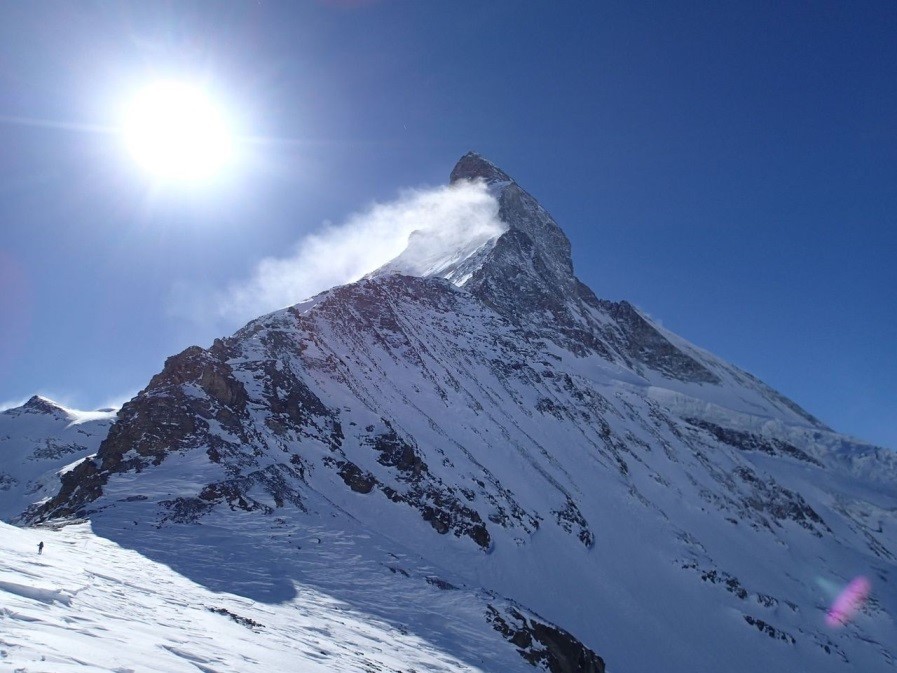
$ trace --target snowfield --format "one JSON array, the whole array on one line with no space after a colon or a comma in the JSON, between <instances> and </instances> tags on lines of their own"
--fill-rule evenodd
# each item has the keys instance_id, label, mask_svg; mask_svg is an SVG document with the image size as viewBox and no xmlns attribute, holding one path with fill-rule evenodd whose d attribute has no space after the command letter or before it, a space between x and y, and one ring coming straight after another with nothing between
<instances>
[{"instance_id":1,"label":"snowfield","mask_svg":"<svg viewBox=\"0 0 897 673\"><path fill-rule=\"evenodd\" d=\"M389 623L309 586L291 582L292 597L277 603L264 603L234 594L211 591L169 568L94 534L88 523L60 527L23 529L0 523L0 670L54 673L101 671L214 672L289 671L428 671L533 670L488 625L469 597L453 598L455 616L477 618L463 629L464 622L446 623L440 609L453 610L440 596L450 593L421 578L405 577L395 564L379 568L368 587L358 587L371 601L409 601L410 624ZM332 583L345 584L345 563L329 557L343 557L339 538L318 542L318 536L303 540L318 548L319 568L333 572ZM430 619L430 631L439 631L441 643L433 643L415 633L414 619ZM364 567L351 578L361 583L366 579ZM396 573L403 580L396 596ZM44 541L44 553L38 556L37 544ZM320 547L330 548L321 558Z\"/></svg>"}]
</instances>

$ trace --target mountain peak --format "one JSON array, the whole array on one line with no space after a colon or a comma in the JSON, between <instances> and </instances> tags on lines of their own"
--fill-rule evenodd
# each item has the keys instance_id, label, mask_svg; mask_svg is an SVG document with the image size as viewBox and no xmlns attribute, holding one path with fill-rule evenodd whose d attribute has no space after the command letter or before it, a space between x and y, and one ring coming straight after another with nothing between
<instances>
[{"instance_id":1,"label":"mountain peak","mask_svg":"<svg viewBox=\"0 0 897 673\"><path fill-rule=\"evenodd\" d=\"M460 286L468 286L470 290L491 295L496 291L504 296L501 300L493 296L493 305L504 304L517 313L526 305L540 311L550 304L560 307L565 304L565 298L575 294L576 282L573 272L569 240L548 212L514 180L492 162L472 150L460 158L451 172L450 180L453 185L467 181L483 181L497 206L495 226L473 228L469 237L447 236L438 231L414 232L403 254L369 275L376 276L393 273L415 276L441 276ZM521 303L523 295L532 300Z\"/></svg>"},{"instance_id":2,"label":"mountain peak","mask_svg":"<svg viewBox=\"0 0 897 673\"><path fill-rule=\"evenodd\" d=\"M507 182L513 182L512 178L490 161L475 152L471 151L461 157L451 172L449 181L453 183L463 180L483 179L486 183Z\"/></svg>"},{"instance_id":3,"label":"mountain peak","mask_svg":"<svg viewBox=\"0 0 897 673\"><path fill-rule=\"evenodd\" d=\"M34 395L20 408L37 413L52 414L67 413L61 406L49 399L38 395Z\"/></svg>"},{"instance_id":4,"label":"mountain peak","mask_svg":"<svg viewBox=\"0 0 897 673\"><path fill-rule=\"evenodd\" d=\"M562 311L567 299L576 293L576 281L573 271L570 243L563 231L538 201L495 164L474 152L467 152L457 163L451 173L451 183L463 180L484 180L499 204L498 217L507 229L490 250L478 262L479 269L471 275L468 289L487 297L492 306L503 305L513 313L539 311L551 306Z\"/></svg>"}]
</instances>

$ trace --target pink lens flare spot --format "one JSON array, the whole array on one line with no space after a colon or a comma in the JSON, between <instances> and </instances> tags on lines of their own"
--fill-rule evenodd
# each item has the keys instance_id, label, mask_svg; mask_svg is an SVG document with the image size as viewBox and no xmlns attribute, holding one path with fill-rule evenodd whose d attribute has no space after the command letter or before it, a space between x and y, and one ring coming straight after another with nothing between
<instances>
[{"instance_id":1,"label":"pink lens flare spot","mask_svg":"<svg viewBox=\"0 0 897 673\"><path fill-rule=\"evenodd\" d=\"M826 623L829 627L836 628L845 626L862 607L868 598L871 590L871 583L867 578L860 576L851 581L839 594L830 608L826 617Z\"/></svg>"}]
</instances>

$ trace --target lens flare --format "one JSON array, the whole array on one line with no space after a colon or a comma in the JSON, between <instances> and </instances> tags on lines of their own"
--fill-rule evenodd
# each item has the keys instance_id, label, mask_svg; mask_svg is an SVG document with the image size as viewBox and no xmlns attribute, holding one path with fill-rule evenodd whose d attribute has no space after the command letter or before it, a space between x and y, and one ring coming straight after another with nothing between
<instances>
[{"instance_id":1,"label":"lens flare","mask_svg":"<svg viewBox=\"0 0 897 673\"><path fill-rule=\"evenodd\" d=\"M862 607L868 598L871 590L871 583L867 578L860 576L854 579L842 590L833 603L826 616L826 623L829 627L837 628L845 626Z\"/></svg>"}]
</instances>

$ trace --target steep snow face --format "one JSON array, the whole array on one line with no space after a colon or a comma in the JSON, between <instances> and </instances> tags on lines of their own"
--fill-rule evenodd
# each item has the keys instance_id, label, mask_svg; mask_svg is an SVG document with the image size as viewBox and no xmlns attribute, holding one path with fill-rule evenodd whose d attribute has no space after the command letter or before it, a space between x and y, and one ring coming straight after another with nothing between
<instances>
[{"instance_id":1,"label":"steep snow face","mask_svg":"<svg viewBox=\"0 0 897 673\"><path fill-rule=\"evenodd\" d=\"M589 661L589 650L607 659L609 670L732 671L780 670L885 671L895 664L897 598L885 588L894 581L897 552L897 464L883 453L839 435L751 376L660 328L628 303L600 300L574 277L567 240L547 211L495 166L468 154L453 172L453 179L483 179L496 198L506 230L468 266L469 280L453 283L438 274L379 274L254 321L206 351L195 346L172 358L141 394L124 406L97 455L66 474L61 491L37 513L37 519L90 515L95 532L177 569L201 585L276 604L290 597L282 585L265 586L248 570L261 564L291 583L312 570L283 562L292 552L286 532L313 529L342 540L353 565L377 564L377 549L416 560L453 586L479 587L525 605L572 634L563 661ZM871 580L872 597L848 625L834 630L825 623L826 608L839 589L860 574ZM536 642L537 627L519 636L520 619L491 619L493 629L516 644ZM221 559L241 539L253 539L253 552ZM206 542L187 559L179 548L190 535ZM400 600L377 613L397 621L408 606ZM225 576L196 566L195 555L206 555Z\"/></svg>"},{"instance_id":2,"label":"steep snow face","mask_svg":"<svg viewBox=\"0 0 897 673\"><path fill-rule=\"evenodd\" d=\"M11 521L20 515L32 504L48 498L56 493L60 486L59 473L96 451L114 420L116 412L111 410L87 412L66 408L46 398L34 396L23 405L0 413L0 521Z\"/></svg>"}]
</instances>

